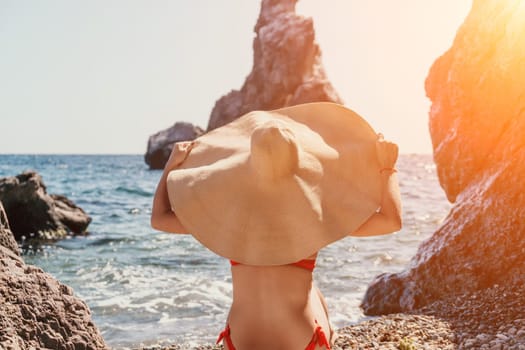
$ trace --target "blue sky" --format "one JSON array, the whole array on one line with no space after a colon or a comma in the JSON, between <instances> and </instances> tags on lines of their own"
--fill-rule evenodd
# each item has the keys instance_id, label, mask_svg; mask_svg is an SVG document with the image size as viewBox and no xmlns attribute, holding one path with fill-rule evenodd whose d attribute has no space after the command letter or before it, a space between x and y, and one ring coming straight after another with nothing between
<instances>
[{"instance_id":1,"label":"blue sky","mask_svg":"<svg viewBox=\"0 0 525 350\"><path fill-rule=\"evenodd\" d=\"M145 153L148 136L179 121L188 121L204 127L216 100L231 90L240 88L251 69L253 30L261 4L255 0L158 0L154 1L116 0L73 1L69 0L0 0L0 118L3 132L0 138L0 153ZM455 33L471 6L471 0L300 0L297 9L300 14L313 17L318 41L329 78L347 105L367 119L375 129L399 144L401 153L431 153L427 124L429 103L424 94L424 80L433 61L451 46Z\"/></svg>"}]
</instances>

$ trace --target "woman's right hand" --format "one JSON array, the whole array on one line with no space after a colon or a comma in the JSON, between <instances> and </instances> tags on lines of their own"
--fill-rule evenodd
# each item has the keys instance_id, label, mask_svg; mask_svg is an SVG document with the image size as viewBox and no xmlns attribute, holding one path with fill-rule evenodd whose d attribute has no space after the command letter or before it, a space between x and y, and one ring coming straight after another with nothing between
<instances>
[{"instance_id":1,"label":"woman's right hand","mask_svg":"<svg viewBox=\"0 0 525 350\"><path fill-rule=\"evenodd\" d=\"M162 175L154 195L151 219L151 226L156 229L161 231L175 233L188 233L188 231L182 224L174 212L172 211L167 190L167 183L166 183L169 172L175 169L183 163L196 142L192 141L190 142L183 142L175 143L171 154L166 164Z\"/></svg>"},{"instance_id":2,"label":"woman's right hand","mask_svg":"<svg viewBox=\"0 0 525 350\"><path fill-rule=\"evenodd\" d=\"M394 142L386 141L380 132L376 141L376 150L379 163L381 169L394 169L394 167L398 157L398 147Z\"/></svg>"}]
</instances>

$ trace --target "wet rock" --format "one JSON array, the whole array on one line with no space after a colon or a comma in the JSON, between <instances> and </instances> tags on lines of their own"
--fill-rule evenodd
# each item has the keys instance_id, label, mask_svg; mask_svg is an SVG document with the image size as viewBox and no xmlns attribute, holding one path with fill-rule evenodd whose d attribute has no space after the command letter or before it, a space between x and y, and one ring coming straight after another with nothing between
<instances>
[{"instance_id":1,"label":"wet rock","mask_svg":"<svg viewBox=\"0 0 525 350\"><path fill-rule=\"evenodd\" d=\"M475 0L468 16L459 30L451 48L433 64L426 82L426 93L432 101L430 113L430 127L436 164L440 182L450 201L455 203L444 223L429 239L422 243L406 272L380 275L368 288L362 306L368 315L412 310L449 295L475 291L497 284L514 283L525 280L525 191L525 151L525 96L522 89L525 84L525 46L521 44L525 38L525 4L518 0Z\"/></svg>"},{"instance_id":2,"label":"wet rock","mask_svg":"<svg viewBox=\"0 0 525 350\"><path fill-rule=\"evenodd\" d=\"M20 241L24 238L32 237L52 240L63 238L70 234L83 234L92 220L84 211L64 196L47 194L46 188L40 175L33 171L29 171L13 177L0 178L0 201L3 205L13 234L16 240Z\"/></svg>"},{"instance_id":3,"label":"wet rock","mask_svg":"<svg viewBox=\"0 0 525 350\"><path fill-rule=\"evenodd\" d=\"M189 141L194 139L199 136L204 132L201 128L190 123L182 122L177 122L171 127L161 131L149 137L147 149L145 156L145 161L151 169L163 169L171 153L172 149L174 143L182 141Z\"/></svg>"},{"instance_id":4,"label":"wet rock","mask_svg":"<svg viewBox=\"0 0 525 350\"><path fill-rule=\"evenodd\" d=\"M342 102L332 85L328 80L321 61L321 51L315 40L315 33L312 19L297 15L295 11L296 0L262 0L259 18L254 29L256 35L253 44L254 54L253 67L241 89L232 91L217 101L212 111L207 130L211 130L223 125L252 110L269 110L302 103L324 101L341 103Z\"/></svg>"}]
</instances>

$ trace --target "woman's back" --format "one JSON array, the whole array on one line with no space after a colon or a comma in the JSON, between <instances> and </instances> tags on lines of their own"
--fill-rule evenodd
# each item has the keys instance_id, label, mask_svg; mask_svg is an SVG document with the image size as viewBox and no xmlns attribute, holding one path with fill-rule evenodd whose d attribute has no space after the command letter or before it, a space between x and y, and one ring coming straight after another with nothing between
<instances>
[{"instance_id":1,"label":"woman's back","mask_svg":"<svg viewBox=\"0 0 525 350\"><path fill-rule=\"evenodd\" d=\"M233 265L232 270L233 292L233 301L228 320L228 324L231 331L231 338L236 350L251 349L273 349L302 350L306 348L315 335L316 327L321 326L328 338L330 331L327 315L320 293L313 284L312 273L311 269L294 265L272 266L259 266ZM325 349L326 347L314 347L314 349Z\"/></svg>"}]
</instances>

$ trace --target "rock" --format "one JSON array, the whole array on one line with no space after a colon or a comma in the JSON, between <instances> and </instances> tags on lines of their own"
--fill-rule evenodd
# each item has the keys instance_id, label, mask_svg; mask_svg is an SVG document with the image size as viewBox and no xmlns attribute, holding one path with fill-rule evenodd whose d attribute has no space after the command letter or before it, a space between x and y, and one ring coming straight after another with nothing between
<instances>
[{"instance_id":1,"label":"rock","mask_svg":"<svg viewBox=\"0 0 525 350\"><path fill-rule=\"evenodd\" d=\"M60 195L52 194L50 196L54 201L54 208L56 215L57 219L71 231L76 234L80 234L86 231L91 219L86 213L73 202L64 196Z\"/></svg>"},{"instance_id":2,"label":"rock","mask_svg":"<svg viewBox=\"0 0 525 350\"><path fill-rule=\"evenodd\" d=\"M509 337L503 334L500 333L496 335L496 339L497 338L502 341L506 341L510 338Z\"/></svg>"},{"instance_id":3,"label":"rock","mask_svg":"<svg viewBox=\"0 0 525 350\"><path fill-rule=\"evenodd\" d=\"M488 338L489 338L486 334L482 333L476 336L476 340L480 342L481 343L487 342Z\"/></svg>"},{"instance_id":4,"label":"rock","mask_svg":"<svg viewBox=\"0 0 525 350\"><path fill-rule=\"evenodd\" d=\"M464 348L468 349L473 348L473 347L476 343L477 342L473 339L469 339L465 341L463 345L464 347Z\"/></svg>"},{"instance_id":5,"label":"rock","mask_svg":"<svg viewBox=\"0 0 525 350\"><path fill-rule=\"evenodd\" d=\"M0 201L0 246L3 246L8 249L12 251L15 255L20 255L18 245L14 238L14 237L9 227L9 223L5 212L2 204Z\"/></svg>"},{"instance_id":6,"label":"rock","mask_svg":"<svg viewBox=\"0 0 525 350\"><path fill-rule=\"evenodd\" d=\"M0 244L0 349L108 349L100 333L92 321L90 311L84 302L74 296L71 288L61 284L50 275L33 266L26 265L20 256Z\"/></svg>"},{"instance_id":7,"label":"rock","mask_svg":"<svg viewBox=\"0 0 525 350\"><path fill-rule=\"evenodd\" d=\"M240 90L232 90L216 102L208 123L207 132L230 122L242 115L253 110L269 110L309 102L332 102L343 103L328 80L321 61L321 51L315 40L315 33L312 19L300 16L295 13L296 0L262 0L260 14L254 29L256 35L253 43L254 57L252 70ZM162 169L170 155L174 142L192 140L202 134L202 130L188 123L176 123L173 127L153 135L149 138L145 161L152 169Z\"/></svg>"},{"instance_id":8,"label":"rock","mask_svg":"<svg viewBox=\"0 0 525 350\"><path fill-rule=\"evenodd\" d=\"M171 127L161 131L149 137L147 149L145 156L145 162L149 165L150 169L163 169L171 153L174 143L182 141L190 141L204 133L203 129L190 123L184 122L177 122Z\"/></svg>"},{"instance_id":9,"label":"rock","mask_svg":"<svg viewBox=\"0 0 525 350\"><path fill-rule=\"evenodd\" d=\"M297 0L263 0L261 4L261 11L256 25L254 29L256 35L253 44L254 53L253 68L240 90L234 90L218 100L213 108L207 128L208 131L223 125L252 110L269 110L302 103L322 101L342 103L335 90L327 78L321 60L321 51L315 40L315 33L312 19L300 16L295 13L295 7Z\"/></svg>"},{"instance_id":10,"label":"rock","mask_svg":"<svg viewBox=\"0 0 525 350\"><path fill-rule=\"evenodd\" d=\"M471 292L497 284L505 284L525 280L525 191L525 151L525 96L522 89L525 84L525 47L523 43L525 36L525 3L518 0L474 0L472 9L458 32L451 48L433 64L426 82L426 93L432 101L430 113L430 127L436 164L440 182L453 206L443 224L429 239L422 243L406 271L378 276L370 285L365 295L362 306L366 314L381 314L412 310L449 295Z\"/></svg>"},{"instance_id":11,"label":"rock","mask_svg":"<svg viewBox=\"0 0 525 350\"><path fill-rule=\"evenodd\" d=\"M16 240L21 241L25 237L31 237L49 239L59 239L71 234L83 234L92 220L84 211L64 196L47 194L45 186L40 175L33 171L29 171L13 177L0 178L0 200L3 204L11 230Z\"/></svg>"},{"instance_id":12,"label":"rock","mask_svg":"<svg viewBox=\"0 0 525 350\"><path fill-rule=\"evenodd\" d=\"M58 282L50 275L44 272L39 268L26 264L20 256L18 247L9 228L9 223L0 202L0 349L108 349L100 333L91 320L91 314L89 309L83 301L75 297L71 288Z\"/></svg>"}]
</instances>

